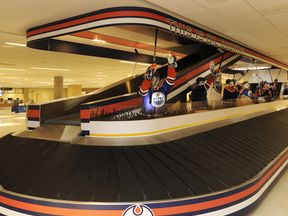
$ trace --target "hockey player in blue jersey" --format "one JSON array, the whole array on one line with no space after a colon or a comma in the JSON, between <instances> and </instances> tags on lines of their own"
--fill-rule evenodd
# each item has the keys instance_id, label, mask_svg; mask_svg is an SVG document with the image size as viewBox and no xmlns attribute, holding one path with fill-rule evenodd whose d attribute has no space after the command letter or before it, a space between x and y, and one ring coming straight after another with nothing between
<instances>
[{"instance_id":1,"label":"hockey player in blue jersey","mask_svg":"<svg viewBox=\"0 0 288 216\"><path fill-rule=\"evenodd\" d=\"M171 89L175 82L176 76L176 72L175 68L177 68L177 66L176 57L171 53L170 53L167 58L168 62L168 68L166 80L163 82L160 81L160 77L157 71L157 65L155 64L151 64L146 71L145 77L139 90L139 93L142 97L142 112L148 114L154 114L157 108L161 107L165 104L168 91Z\"/></svg>"}]
</instances>

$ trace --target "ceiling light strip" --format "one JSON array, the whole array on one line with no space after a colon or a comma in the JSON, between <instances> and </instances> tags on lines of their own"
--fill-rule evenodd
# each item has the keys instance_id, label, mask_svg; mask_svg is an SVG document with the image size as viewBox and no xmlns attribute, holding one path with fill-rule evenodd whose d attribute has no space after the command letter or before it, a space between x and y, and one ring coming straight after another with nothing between
<instances>
[{"instance_id":1,"label":"ceiling light strip","mask_svg":"<svg viewBox=\"0 0 288 216\"><path fill-rule=\"evenodd\" d=\"M35 67L31 67L31 69L40 70L44 70L59 71L70 71L70 69L55 68L49 68Z\"/></svg>"},{"instance_id":2,"label":"ceiling light strip","mask_svg":"<svg viewBox=\"0 0 288 216\"><path fill-rule=\"evenodd\" d=\"M7 42L4 44L8 45L17 46L23 47L26 47L26 44L15 43L11 42Z\"/></svg>"},{"instance_id":3,"label":"ceiling light strip","mask_svg":"<svg viewBox=\"0 0 288 216\"><path fill-rule=\"evenodd\" d=\"M0 68L0 70L13 71L27 71L24 69L10 68Z\"/></svg>"}]
</instances>

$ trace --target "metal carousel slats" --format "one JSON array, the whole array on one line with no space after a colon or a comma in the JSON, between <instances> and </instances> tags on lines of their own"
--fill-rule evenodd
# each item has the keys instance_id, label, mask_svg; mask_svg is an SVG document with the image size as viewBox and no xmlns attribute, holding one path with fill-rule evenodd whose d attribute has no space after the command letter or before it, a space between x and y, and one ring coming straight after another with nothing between
<instances>
[{"instance_id":1,"label":"metal carousel slats","mask_svg":"<svg viewBox=\"0 0 288 216\"><path fill-rule=\"evenodd\" d=\"M161 144L137 146L115 146L105 147L70 144L44 140L16 137L8 135L0 139L0 184L7 190L19 193L38 197L64 200L109 202L125 202L159 200L166 200L185 197L191 197L216 192L236 186L253 178L262 170L287 147L288 129L287 119L288 109L276 112L237 123Z\"/></svg>"}]
</instances>

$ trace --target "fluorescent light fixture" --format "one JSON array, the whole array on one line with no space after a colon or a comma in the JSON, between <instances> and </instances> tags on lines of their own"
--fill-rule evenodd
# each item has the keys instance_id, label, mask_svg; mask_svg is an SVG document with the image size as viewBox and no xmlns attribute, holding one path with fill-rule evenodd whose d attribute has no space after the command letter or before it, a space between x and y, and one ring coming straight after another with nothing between
<instances>
[{"instance_id":1,"label":"fluorescent light fixture","mask_svg":"<svg viewBox=\"0 0 288 216\"><path fill-rule=\"evenodd\" d=\"M107 41L103 40L95 38L95 39L92 40L92 41L97 43L100 44L105 44L106 42Z\"/></svg>"},{"instance_id":2,"label":"fluorescent light fixture","mask_svg":"<svg viewBox=\"0 0 288 216\"><path fill-rule=\"evenodd\" d=\"M7 42L4 44L8 45L17 46L23 47L26 47L26 44L15 43L11 42Z\"/></svg>"},{"instance_id":3,"label":"fluorescent light fixture","mask_svg":"<svg viewBox=\"0 0 288 216\"><path fill-rule=\"evenodd\" d=\"M56 68L49 68L35 67L31 67L31 69L40 70L44 70L59 71L70 71L70 69L66 69Z\"/></svg>"},{"instance_id":4,"label":"fluorescent light fixture","mask_svg":"<svg viewBox=\"0 0 288 216\"><path fill-rule=\"evenodd\" d=\"M134 64L137 62L125 61L119 61L122 63L130 64ZM151 66L149 65L151 64L145 63L137 63L137 65Z\"/></svg>"},{"instance_id":5,"label":"fluorescent light fixture","mask_svg":"<svg viewBox=\"0 0 288 216\"><path fill-rule=\"evenodd\" d=\"M0 70L13 71L27 71L24 69L10 68L0 68Z\"/></svg>"},{"instance_id":6,"label":"fluorescent light fixture","mask_svg":"<svg viewBox=\"0 0 288 216\"><path fill-rule=\"evenodd\" d=\"M253 66L249 67L242 67L232 68L235 70L258 70L269 69L272 67L270 66Z\"/></svg>"}]
</instances>

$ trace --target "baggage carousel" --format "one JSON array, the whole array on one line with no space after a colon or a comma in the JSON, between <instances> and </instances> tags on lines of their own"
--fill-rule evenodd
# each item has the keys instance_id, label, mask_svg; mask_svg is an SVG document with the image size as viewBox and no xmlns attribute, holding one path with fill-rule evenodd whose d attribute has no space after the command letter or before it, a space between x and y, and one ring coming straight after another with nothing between
<instances>
[{"instance_id":1,"label":"baggage carousel","mask_svg":"<svg viewBox=\"0 0 288 216\"><path fill-rule=\"evenodd\" d=\"M205 215L220 215L241 214L257 201L286 168L288 155L288 108L280 111L260 116L254 118L160 144L155 144L135 146L90 146L27 138L17 137L10 135L3 137L0 141L0 184L3 188L0 193L0 213L8 215L110 215Z\"/></svg>"}]
</instances>

